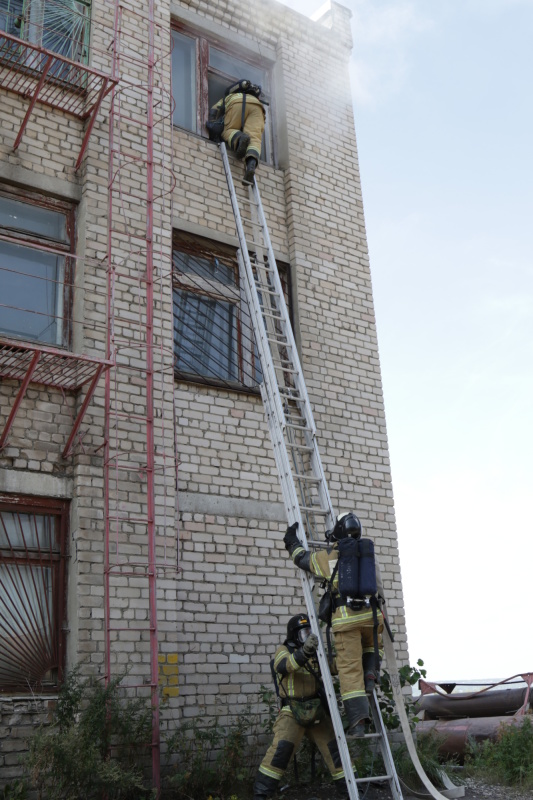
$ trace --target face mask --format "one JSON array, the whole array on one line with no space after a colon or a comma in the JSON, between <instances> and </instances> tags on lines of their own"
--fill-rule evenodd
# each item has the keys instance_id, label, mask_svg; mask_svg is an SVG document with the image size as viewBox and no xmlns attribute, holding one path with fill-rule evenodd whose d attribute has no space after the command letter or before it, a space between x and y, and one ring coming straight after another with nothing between
<instances>
[{"instance_id":1,"label":"face mask","mask_svg":"<svg viewBox=\"0 0 533 800\"><path fill-rule=\"evenodd\" d=\"M303 644L308 637L311 633L311 629L310 627L306 627L299 630L297 635L297 639L299 644Z\"/></svg>"}]
</instances>

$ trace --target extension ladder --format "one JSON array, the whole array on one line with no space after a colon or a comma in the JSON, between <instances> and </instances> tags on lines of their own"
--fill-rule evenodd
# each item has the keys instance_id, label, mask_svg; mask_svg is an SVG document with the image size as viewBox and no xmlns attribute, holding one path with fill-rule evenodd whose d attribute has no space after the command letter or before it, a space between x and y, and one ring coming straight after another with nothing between
<instances>
[{"instance_id":1,"label":"extension ladder","mask_svg":"<svg viewBox=\"0 0 533 800\"><path fill-rule=\"evenodd\" d=\"M299 522L298 535L303 547L325 547L324 531L334 526L335 517L318 448L315 424L267 225L256 180L241 194L242 214L232 175L226 147L223 142L219 145L229 191L239 244L238 261L259 355L263 380L260 387L289 524ZM355 777L319 626L312 592L315 578L309 573L299 570L301 576L303 592L312 629L318 635L319 645L317 653L350 800L359 800L358 785L378 781L389 785L393 800L402 800L402 794L387 735L375 693L369 698L375 733L365 735L377 740L385 768L385 775L364 779ZM393 686L397 683L396 706L403 703L392 643L385 642L387 663ZM427 787L435 800L443 798L428 781Z\"/></svg>"}]
</instances>

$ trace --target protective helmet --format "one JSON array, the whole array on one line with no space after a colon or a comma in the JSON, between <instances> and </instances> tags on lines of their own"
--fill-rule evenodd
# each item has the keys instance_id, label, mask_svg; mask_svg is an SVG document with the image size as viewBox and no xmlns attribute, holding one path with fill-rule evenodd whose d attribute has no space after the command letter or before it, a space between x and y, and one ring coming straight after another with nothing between
<instances>
[{"instance_id":1,"label":"protective helmet","mask_svg":"<svg viewBox=\"0 0 533 800\"><path fill-rule=\"evenodd\" d=\"M334 528L330 531L326 531L326 538L330 541L338 541L347 537L350 536L355 539L361 538L362 532L362 526L358 517L352 512L344 512L337 517Z\"/></svg>"},{"instance_id":2,"label":"protective helmet","mask_svg":"<svg viewBox=\"0 0 533 800\"><path fill-rule=\"evenodd\" d=\"M259 85L253 84L250 80L246 79L241 79L227 88L225 94L226 95L234 93L243 92L248 94L252 94L259 98L262 92L262 87Z\"/></svg>"},{"instance_id":3,"label":"protective helmet","mask_svg":"<svg viewBox=\"0 0 533 800\"><path fill-rule=\"evenodd\" d=\"M299 647L304 643L308 636L312 633L308 616L304 614L299 614L290 619L287 626L287 641L294 644Z\"/></svg>"}]
</instances>

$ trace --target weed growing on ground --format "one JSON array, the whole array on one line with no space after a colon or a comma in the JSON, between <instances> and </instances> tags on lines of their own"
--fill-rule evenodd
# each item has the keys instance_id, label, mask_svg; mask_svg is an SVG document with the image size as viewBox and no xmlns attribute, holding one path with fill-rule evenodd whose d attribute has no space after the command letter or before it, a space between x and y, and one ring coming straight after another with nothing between
<instances>
[{"instance_id":1,"label":"weed growing on ground","mask_svg":"<svg viewBox=\"0 0 533 800\"><path fill-rule=\"evenodd\" d=\"M120 684L124 676L117 677L106 686L88 679L82 679L76 667L67 677L60 693L51 725L41 727L29 743L29 752L25 762L32 786L38 790L39 797L48 800L95 800L105 795L109 800L137 800L153 797L153 790L146 789L143 774L143 766L151 739L151 709L144 700L126 698Z\"/></svg>"},{"instance_id":2,"label":"weed growing on ground","mask_svg":"<svg viewBox=\"0 0 533 800\"><path fill-rule=\"evenodd\" d=\"M507 786L519 786L523 788L533 788L533 725L530 718L526 717L520 725L501 726L497 739L493 742L488 740L480 743L470 742L465 759L465 766L467 773L494 782L500 783Z\"/></svg>"},{"instance_id":3,"label":"weed growing on ground","mask_svg":"<svg viewBox=\"0 0 533 800\"><path fill-rule=\"evenodd\" d=\"M260 718L248 707L224 727L217 718L208 722L199 716L180 724L166 742L167 757L169 764L164 782L165 788L164 797L170 800L233 800L238 800L234 793L249 784L253 776Z\"/></svg>"}]
</instances>

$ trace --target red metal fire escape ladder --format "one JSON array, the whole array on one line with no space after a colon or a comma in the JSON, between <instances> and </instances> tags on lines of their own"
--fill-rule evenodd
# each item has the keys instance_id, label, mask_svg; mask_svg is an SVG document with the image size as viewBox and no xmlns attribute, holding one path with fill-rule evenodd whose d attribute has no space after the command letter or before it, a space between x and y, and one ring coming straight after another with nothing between
<instances>
[{"instance_id":1,"label":"red metal fire escape ladder","mask_svg":"<svg viewBox=\"0 0 533 800\"><path fill-rule=\"evenodd\" d=\"M173 390L172 330L162 331L162 308L171 296L170 201L175 182L169 166L172 162L171 129L172 100L169 89L170 61L170 37L167 23L156 23L153 0L144 12L115 0L114 72L119 84L113 89L109 127L108 242L108 319L107 358L115 364L105 375L105 560L104 567L105 593L106 681L123 672L125 654L130 668L121 685L138 697L145 697L152 707L151 763L154 788L160 789L159 645L158 638L157 578L164 570L176 571L176 563L166 563L165 527L175 525L175 504L166 512L167 486L176 479L175 443L173 430L165 432L165 403ZM132 592L142 598L133 617L130 611Z\"/></svg>"}]
</instances>

